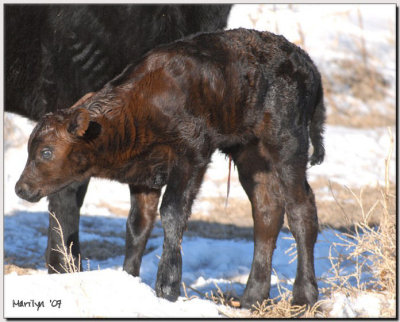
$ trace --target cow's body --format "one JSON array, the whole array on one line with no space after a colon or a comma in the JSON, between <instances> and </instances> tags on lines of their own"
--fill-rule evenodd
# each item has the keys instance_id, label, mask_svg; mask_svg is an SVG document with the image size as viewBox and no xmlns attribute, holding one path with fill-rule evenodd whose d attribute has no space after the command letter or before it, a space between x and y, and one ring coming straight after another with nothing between
<instances>
[{"instance_id":1,"label":"cow's body","mask_svg":"<svg viewBox=\"0 0 400 322\"><path fill-rule=\"evenodd\" d=\"M231 5L36 5L26 5L5 4L5 110L19 114L36 121L46 113L69 107L85 93L101 89L105 83L120 73L126 65L137 63L143 54L157 46L200 31L214 31L225 27ZM49 273L64 272L62 267L64 259L55 249L72 246L72 252L77 262L80 253L79 240L79 210L82 205L88 182L75 182L56 193L49 196L49 211L56 214L63 230L65 246L54 228L58 227L53 217L49 216L48 244L46 254ZM132 214L140 201L131 193ZM127 232L131 231L129 219Z\"/></svg>"},{"instance_id":2,"label":"cow's body","mask_svg":"<svg viewBox=\"0 0 400 322\"><path fill-rule=\"evenodd\" d=\"M105 83L120 73L126 65L136 62L149 50L161 44L167 43L193 33L204 31L214 31L225 27L230 7L226 5L36 5L23 5L7 4L5 8L5 78L6 82L5 110L37 120L46 113L71 106L75 102L85 93L101 89Z\"/></svg>"},{"instance_id":3,"label":"cow's body","mask_svg":"<svg viewBox=\"0 0 400 322\"><path fill-rule=\"evenodd\" d=\"M240 181L252 204L255 246L253 265L242 301L243 306L248 307L267 298L269 294L272 254L286 209L289 224L298 246L298 270L293 292L295 304L313 304L318 296L313 260L313 250L318 228L317 213L313 193L307 182L306 171L310 136L314 149L311 164L322 162L324 154L322 139L324 112L321 79L318 71L306 53L282 37L267 32L240 29L232 31L202 34L163 46L149 52L137 66L129 68L99 91L88 96L73 107L44 117L31 135L27 165L16 188L17 193L23 198L34 201L75 181L84 180L92 176L106 178L129 183L143 204L132 219L135 230L130 233L131 254L127 251L124 269L135 276L139 274L141 257L154 220L161 188L167 185L160 209L164 235L164 247L158 270L156 289L158 295L174 301L179 294L181 277L180 244L193 201L198 191L213 152L217 149L231 155L238 168ZM45 160L42 154L51 149L51 158ZM33 170L37 174L34 179L31 175Z\"/></svg>"}]
</instances>

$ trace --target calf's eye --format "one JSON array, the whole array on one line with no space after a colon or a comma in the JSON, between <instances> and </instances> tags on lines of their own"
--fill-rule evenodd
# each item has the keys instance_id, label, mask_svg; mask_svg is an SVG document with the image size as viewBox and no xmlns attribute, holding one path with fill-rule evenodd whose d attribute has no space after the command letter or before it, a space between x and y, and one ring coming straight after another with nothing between
<instances>
[{"instance_id":1,"label":"calf's eye","mask_svg":"<svg viewBox=\"0 0 400 322\"><path fill-rule=\"evenodd\" d=\"M52 151L49 149L43 149L41 152L41 154L42 158L48 160L52 158Z\"/></svg>"}]
</instances>

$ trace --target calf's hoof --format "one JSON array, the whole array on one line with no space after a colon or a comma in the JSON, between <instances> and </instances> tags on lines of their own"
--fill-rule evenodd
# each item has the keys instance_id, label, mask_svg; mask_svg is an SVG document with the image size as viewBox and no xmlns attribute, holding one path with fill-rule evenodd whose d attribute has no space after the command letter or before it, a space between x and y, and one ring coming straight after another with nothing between
<instances>
[{"instance_id":1,"label":"calf's hoof","mask_svg":"<svg viewBox=\"0 0 400 322\"><path fill-rule=\"evenodd\" d=\"M317 302L318 298L318 292L317 283L314 281L301 281L299 282L295 282L293 289L293 298L292 305L296 305L301 306L306 305L310 307L311 307Z\"/></svg>"},{"instance_id":2,"label":"calf's hoof","mask_svg":"<svg viewBox=\"0 0 400 322\"><path fill-rule=\"evenodd\" d=\"M180 289L182 260L179 251L175 251L169 252L168 250L164 250L159 264L157 275L156 286L155 288L157 297L161 297L173 302L176 301L180 294Z\"/></svg>"},{"instance_id":3,"label":"calf's hoof","mask_svg":"<svg viewBox=\"0 0 400 322\"><path fill-rule=\"evenodd\" d=\"M240 304L241 308L252 309L262 304L264 300L267 300L268 298L269 297L255 292L247 292L245 289L245 292L242 297L240 301Z\"/></svg>"},{"instance_id":4,"label":"calf's hoof","mask_svg":"<svg viewBox=\"0 0 400 322\"><path fill-rule=\"evenodd\" d=\"M129 274L135 277L138 277L140 272L140 262L139 264L135 263L134 264L126 261L126 259L123 265L123 270L127 272Z\"/></svg>"},{"instance_id":5,"label":"calf's hoof","mask_svg":"<svg viewBox=\"0 0 400 322\"><path fill-rule=\"evenodd\" d=\"M157 296L168 300L172 302L175 302L179 296L180 294L180 288L178 284L178 287L169 285L164 285L161 283L156 282L156 294Z\"/></svg>"}]
</instances>

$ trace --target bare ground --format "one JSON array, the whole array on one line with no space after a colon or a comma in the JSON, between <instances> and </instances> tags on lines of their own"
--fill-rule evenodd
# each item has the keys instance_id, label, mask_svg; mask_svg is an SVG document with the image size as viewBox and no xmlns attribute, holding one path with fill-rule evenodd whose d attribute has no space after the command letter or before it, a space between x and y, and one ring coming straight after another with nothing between
<instances>
[{"instance_id":1,"label":"bare ground","mask_svg":"<svg viewBox=\"0 0 400 322\"><path fill-rule=\"evenodd\" d=\"M340 230L351 230L356 223L362 220L363 215L360 207L357 201L361 194L365 215L375 205L371 212L368 223L371 225L375 225L379 224L382 211L382 205L378 202L375 206L376 201L380 199L383 187L380 186L348 189L338 184L329 182L326 178L310 183L315 193L318 212L320 230L329 227ZM189 231L197 232L204 237L221 238L226 238L226 236L246 236L246 238L252 238L252 224L251 207L249 201L236 198L229 198L228 205L225 209L225 197L206 198L206 200L213 206L208 213L193 213L189 222ZM205 230L205 223L214 224L216 227L210 230ZM395 195L395 186L393 183L390 188L390 193ZM393 199L390 211L395 214L395 204ZM329 194L319 192L327 187L329 190ZM283 230L288 228L286 216Z\"/></svg>"}]
</instances>

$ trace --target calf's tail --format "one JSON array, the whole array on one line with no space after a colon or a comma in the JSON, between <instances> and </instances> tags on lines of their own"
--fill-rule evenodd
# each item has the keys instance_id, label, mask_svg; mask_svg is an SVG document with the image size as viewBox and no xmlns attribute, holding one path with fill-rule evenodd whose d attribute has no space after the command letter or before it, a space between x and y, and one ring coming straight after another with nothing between
<instances>
[{"instance_id":1,"label":"calf's tail","mask_svg":"<svg viewBox=\"0 0 400 322\"><path fill-rule=\"evenodd\" d=\"M323 162L325 154L325 150L323 142L323 137L325 118L325 108L323 100L323 94L322 85L320 81L318 92L317 91L316 104L314 110L312 114L309 126L309 134L313 148L313 153L310 159L310 164L313 165L320 164Z\"/></svg>"}]
</instances>

